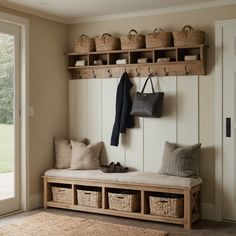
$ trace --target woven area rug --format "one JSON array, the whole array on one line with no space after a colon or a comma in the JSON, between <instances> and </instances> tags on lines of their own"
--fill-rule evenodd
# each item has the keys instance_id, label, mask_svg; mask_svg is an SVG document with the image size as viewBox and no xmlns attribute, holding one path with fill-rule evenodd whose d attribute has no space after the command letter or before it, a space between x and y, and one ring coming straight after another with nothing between
<instances>
[{"instance_id":1,"label":"woven area rug","mask_svg":"<svg viewBox=\"0 0 236 236\"><path fill-rule=\"evenodd\" d=\"M87 219L84 219L76 217L60 215L49 213L43 212L25 218L21 220L14 224L11 224L0 227L0 235L3 236L84 236L124 236L165 236L169 234L166 232L155 230L140 228L136 227L110 223Z\"/></svg>"}]
</instances>

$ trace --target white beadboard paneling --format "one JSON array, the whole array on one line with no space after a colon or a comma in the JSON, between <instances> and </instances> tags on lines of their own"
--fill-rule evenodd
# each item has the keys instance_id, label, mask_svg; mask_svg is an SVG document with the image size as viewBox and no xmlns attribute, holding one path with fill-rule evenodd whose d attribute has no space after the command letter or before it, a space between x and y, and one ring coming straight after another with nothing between
<instances>
[{"instance_id":1,"label":"white beadboard paneling","mask_svg":"<svg viewBox=\"0 0 236 236\"><path fill-rule=\"evenodd\" d=\"M86 93L87 109L87 138L89 139L90 143L101 141L102 135L102 125L101 116L102 111L101 106L102 108L101 102L102 98L101 91L102 93L101 86L101 79L96 79L94 80L90 79L85 81L87 81Z\"/></svg>"},{"instance_id":2,"label":"white beadboard paneling","mask_svg":"<svg viewBox=\"0 0 236 236\"><path fill-rule=\"evenodd\" d=\"M135 127L131 129L127 129L126 137L125 158L125 162L126 166L133 168L137 170L143 171L143 118L135 117ZM131 91L131 94L132 98L135 92L140 91L140 78L132 78L131 80L134 86L133 87Z\"/></svg>"},{"instance_id":3,"label":"white beadboard paneling","mask_svg":"<svg viewBox=\"0 0 236 236\"><path fill-rule=\"evenodd\" d=\"M160 77L159 79L160 91L164 92L163 116L160 118L144 118L144 128L143 126L144 132L144 171L149 171L156 172L160 170L161 164L163 149L165 141L176 142L176 77ZM152 79L154 87L157 92L158 86L158 78L154 77ZM151 92L151 87L149 82L145 92ZM142 80L142 85L144 84L145 80Z\"/></svg>"},{"instance_id":4,"label":"white beadboard paneling","mask_svg":"<svg viewBox=\"0 0 236 236\"><path fill-rule=\"evenodd\" d=\"M198 76L183 76L181 77L177 77L177 142L180 144L193 144L198 143Z\"/></svg>"},{"instance_id":5,"label":"white beadboard paneling","mask_svg":"<svg viewBox=\"0 0 236 236\"><path fill-rule=\"evenodd\" d=\"M70 138L74 139L79 140L85 137L87 137L87 120L86 89L86 80L70 80L69 83L69 126Z\"/></svg>"},{"instance_id":6,"label":"white beadboard paneling","mask_svg":"<svg viewBox=\"0 0 236 236\"><path fill-rule=\"evenodd\" d=\"M104 147L102 151L101 160L102 164L106 164L111 162L112 161L118 162L118 161L124 164L125 160L125 152L124 147L122 144L121 134L120 136L120 145L117 147L111 146L110 143L113 125L115 120L116 93L118 83L118 79L117 79L111 78L113 79L102 79L102 139L104 143Z\"/></svg>"},{"instance_id":7,"label":"white beadboard paneling","mask_svg":"<svg viewBox=\"0 0 236 236\"><path fill-rule=\"evenodd\" d=\"M131 129L127 129L127 133L120 135L119 147L110 146L110 142L113 126L115 119L116 93L120 78L114 79L78 80L71 80L69 83L69 110L70 134L71 138L78 139L88 137L92 143L101 140L105 143L102 152L102 164L106 164L112 161L119 162L137 170L152 171L157 172L160 168L162 157L163 149L165 141L176 142L183 144L192 144L198 142L198 76L185 76L181 77L163 77L159 78L160 89L165 92L164 101L163 118L135 118L135 128ZM145 78L133 78L134 87L130 93L140 91L145 81ZM156 77L152 80L157 91L157 79ZM150 82L148 84L145 92L151 92Z\"/></svg>"}]
</instances>

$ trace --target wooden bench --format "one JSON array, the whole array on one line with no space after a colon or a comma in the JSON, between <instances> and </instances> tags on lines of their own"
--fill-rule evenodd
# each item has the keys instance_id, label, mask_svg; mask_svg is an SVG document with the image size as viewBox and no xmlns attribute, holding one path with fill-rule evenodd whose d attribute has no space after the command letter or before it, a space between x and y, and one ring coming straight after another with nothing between
<instances>
[{"instance_id":1,"label":"wooden bench","mask_svg":"<svg viewBox=\"0 0 236 236\"><path fill-rule=\"evenodd\" d=\"M68 209L109 215L133 218L138 219L172 223L177 224L184 225L184 228L191 229L192 223L196 221L200 218L200 187L202 182L201 178L187 178L172 176L160 175L156 173L133 171L126 173L118 173L106 174L98 170L88 170L84 171L78 170L60 170L52 169L45 172L44 179L44 208L52 207ZM153 192L175 194L183 195L184 199L184 216L181 218L166 217L153 215L150 214L149 203L149 194ZM108 200L108 193L109 189L131 190L139 192L141 197L140 208L140 212L128 212L113 210L109 209ZM102 208L91 208L77 205L76 196L76 190L80 186L84 186L97 187L101 188L102 196ZM72 190L71 203L64 203L54 202L52 199L52 192L51 187L59 184L67 186Z\"/></svg>"}]
</instances>

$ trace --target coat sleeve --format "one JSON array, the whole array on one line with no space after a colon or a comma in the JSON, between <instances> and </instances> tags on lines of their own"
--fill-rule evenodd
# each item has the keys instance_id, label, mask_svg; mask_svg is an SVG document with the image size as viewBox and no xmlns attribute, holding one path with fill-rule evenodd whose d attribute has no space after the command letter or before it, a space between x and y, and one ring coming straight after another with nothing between
<instances>
[{"instance_id":1,"label":"coat sleeve","mask_svg":"<svg viewBox=\"0 0 236 236\"><path fill-rule=\"evenodd\" d=\"M131 82L127 73L126 72L126 77L125 77L123 93L122 106L121 116L120 129L120 133L126 133L126 129L129 128L133 128L134 126L134 117L131 115L130 115L132 107L132 100L130 95L130 91L133 86L132 82Z\"/></svg>"},{"instance_id":2,"label":"coat sleeve","mask_svg":"<svg viewBox=\"0 0 236 236\"><path fill-rule=\"evenodd\" d=\"M117 86L116 103L116 110L115 121L113 127L111 138L111 143L109 143L113 146L118 146L119 142L120 125L121 119L122 109L123 99L124 81L124 74L123 74L119 83L118 88Z\"/></svg>"}]
</instances>

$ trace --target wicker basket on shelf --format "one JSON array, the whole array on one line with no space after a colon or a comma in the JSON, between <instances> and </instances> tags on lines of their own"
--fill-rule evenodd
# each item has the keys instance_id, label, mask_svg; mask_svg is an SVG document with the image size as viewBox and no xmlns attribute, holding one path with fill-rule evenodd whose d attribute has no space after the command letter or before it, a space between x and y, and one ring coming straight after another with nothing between
<instances>
[{"instance_id":1,"label":"wicker basket on shelf","mask_svg":"<svg viewBox=\"0 0 236 236\"><path fill-rule=\"evenodd\" d=\"M77 197L78 205L87 207L100 208L102 207L102 193L99 191L82 190L78 189L77 192Z\"/></svg>"},{"instance_id":2,"label":"wicker basket on shelf","mask_svg":"<svg viewBox=\"0 0 236 236\"><path fill-rule=\"evenodd\" d=\"M170 197L163 197L153 196L149 196L150 214L155 215L161 216L178 218L183 216L184 206L184 198Z\"/></svg>"},{"instance_id":3,"label":"wicker basket on shelf","mask_svg":"<svg viewBox=\"0 0 236 236\"><path fill-rule=\"evenodd\" d=\"M140 207L140 196L136 194L132 193L116 193L108 192L109 205L109 209L117 210L122 211L131 212L135 212L139 211Z\"/></svg>"},{"instance_id":4,"label":"wicker basket on shelf","mask_svg":"<svg viewBox=\"0 0 236 236\"><path fill-rule=\"evenodd\" d=\"M174 41L174 45L177 46L189 46L203 44L205 40L205 32L198 30L192 29L194 28L189 25L187 25L183 27L182 31L179 31L173 32Z\"/></svg>"},{"instance_id":5,"label":"wicker basket on shelf","mask_svg":"<svg viewBox=\"0 0 236 236\"><path fill-rule=\"evenodd\" d=\"M96 37L95 40L96 47L96 51L109 51L116 50L120 49L120 39L112 36L113 35L107 34L109 33L105 33L101 36L103 37Z\"/></svg>"},{"instance_id":6,"label":"wicker basket on shelf","mask_svg":"<svg viewBox=\"0 0 236 236\"><path fill-rule=\"evenodd\" d=\"M79 39L75 42L75 46L74 51L80 53L85 53L93 51L95 51L95 40L92 38L87 37L89 36L82 34L84 35L81 35Z\"/></svg>"},{"instance_id":7,"label":"wicker basket on shelf","mask_svg":"<svg viewBox=\"0 0 236 236\"><path fill-rule=\"evenodd\" d=\"M70 188L56 187L53 186L52 189L52 193L53 201L56 202L62 203L71 204L71 198L72 190Z\"/></svg>"},{"instance_id":8,"label":"wicker basket on shelf","mask_svg":"<svg viewBox=\"0 0 236 236\"><path fill-rule=\"evenodd\" d=\"M121 49L123 50L130 49L134 49L145 48L145 36L142 34L138 34L138 33L135 29L131 29L128 34L120 37L121 43ZM133 33L135 34L132 34Z\"/></svg>"},{"instance_id":9,"label":"wicker basket on shelf","mask_svg":"<svg viewBox=\"0 0 236 236\"><path fill-rule=\"evenodd\" d=\"M160 28L156 28L153 32L154 33L146 34L145 37L146 48L156 48L167 47L172 46L173 39L172 34L171 32L164 31L164 30Z\"/></svg>"}]
</instances>

